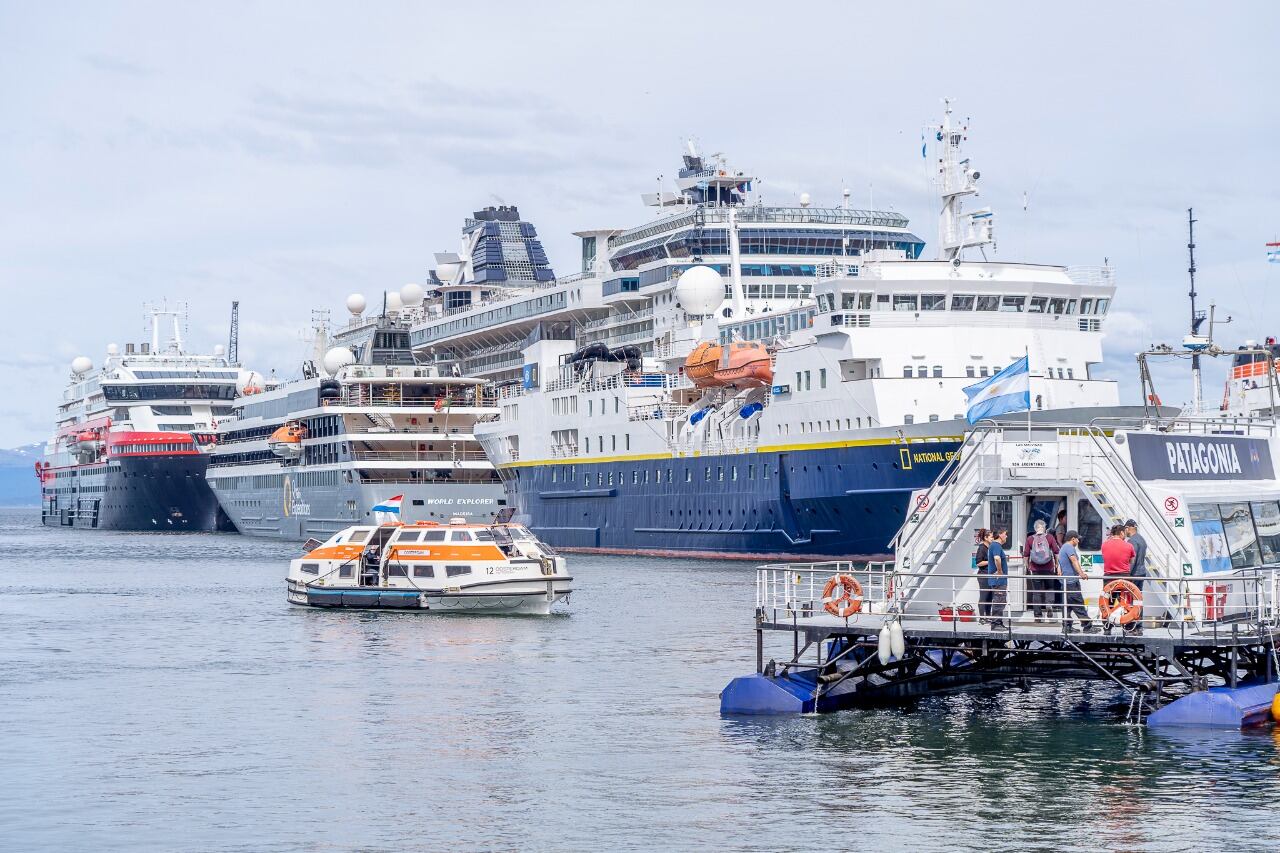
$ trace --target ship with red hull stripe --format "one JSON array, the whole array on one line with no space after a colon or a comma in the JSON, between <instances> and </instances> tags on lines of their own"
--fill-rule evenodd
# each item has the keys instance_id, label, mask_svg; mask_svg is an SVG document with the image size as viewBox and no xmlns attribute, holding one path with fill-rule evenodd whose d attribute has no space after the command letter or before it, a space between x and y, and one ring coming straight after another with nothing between
<instances>
[{"instance_id":1,"label":"ship with red hull stripe","mask_svg":"<svg viewBox=\"0 0 1280 853\"><path fill-rule=\"evenodd\" d=\"M231 529L204 477L219 418L229 417L236 398L262 389L263 377L230 362L221 345L208 355L186 353L181 332L185 319L182 312L161 308L150 311L151 341L108 346L101 366L85 355L73 360L68 385L59 406L55 428L35 472L41 483L41 520L44 525L127 531L207 531Z\"/></svg>"}]
</instances>

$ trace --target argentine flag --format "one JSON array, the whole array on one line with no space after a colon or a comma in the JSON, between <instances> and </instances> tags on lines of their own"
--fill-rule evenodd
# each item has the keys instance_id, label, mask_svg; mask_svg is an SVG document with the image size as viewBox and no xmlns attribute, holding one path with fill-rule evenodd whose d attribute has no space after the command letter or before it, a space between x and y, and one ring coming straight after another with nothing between
<instances>
[{"instance_id":1,"label":"argentine flag","mask_svg":"<svg viewBox=\"0 0 1280 853\"><path fill-rule=\"evenodd\" d=\"M403 495L402 494L393 497L386 501L381 502L372 507L371 512L384 512L399 515L401 511L401 506Z\"/></svg>"},{"instance_id":2,"label":"argentine flag","mask_svg":"<svg viewBox=\"0 0 1280 853\"><path fill-rule=\"evenodd\" d=\"M1029 375L1029 357L1025 356L994 375L977 383L963 388L968 404L966 419L972 425L983 419L1014 412L1030 410Z\"/></svg>"}]
</instances>

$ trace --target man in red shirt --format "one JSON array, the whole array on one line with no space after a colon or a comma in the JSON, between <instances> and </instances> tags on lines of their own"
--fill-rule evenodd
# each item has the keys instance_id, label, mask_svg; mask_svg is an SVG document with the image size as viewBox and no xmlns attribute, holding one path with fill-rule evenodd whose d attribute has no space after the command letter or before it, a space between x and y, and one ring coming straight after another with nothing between
<instances>
[{"instance_id":1,"label":"man in red shirt","mask_svg":"<svg viewBox=\"0 0 1280 853\"><path fill-rule=\"evenodd\" d=\"M1102 544L1101 551L1103 562L1103 577L1120 576L1129 577L1131 564L1136 555L1135 547L1124 539L1124 526L1116 525L1111 528L1109 538Z\"/></svg>"}]
</instances>

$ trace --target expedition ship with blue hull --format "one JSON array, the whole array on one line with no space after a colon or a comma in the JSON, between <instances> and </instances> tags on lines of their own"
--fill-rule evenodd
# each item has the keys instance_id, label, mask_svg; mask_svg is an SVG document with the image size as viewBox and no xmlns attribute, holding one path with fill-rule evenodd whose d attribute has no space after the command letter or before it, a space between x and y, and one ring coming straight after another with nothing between
<instances>
[{"instance_id":1,"label":"expedition ship with blue hull","mask_svg":"<svg viewBox=\"0 0 1280 853\"><path fill-rule=\"evenodd\" d=\"M480 279L480 268L494 257L510 258L514 244L491 230L504 249L453 256L437 277L439 292L453 303L444 316L413 327L413 348L454 360L469 375L478 368L498 389L499 416L476 424L476 435L502 478L515 518L555 547L625 553L672 553L728 557L796 556L865 557L885 555L913 491L931 483L956 450L966 427L964 388L1030 354L1033 415L1082 420L1119 413L1116 385L1092 374L1102 359L1101 330L1115 292L1112 270L987 261L995 229L990 209L963 211L963 201L977 193L978 174L960 151L967 129L953 124L949 114L933 131L942 208L938 259L922 260L924 244L900 213L850 208L847 189L838 206L816 207L806 192L788 206L765 204L751 175L703 157L691 146L673 187L643 196L656 215L636 228L582 230L582 272L515 288Z\"/></svg>"}]
</instances>

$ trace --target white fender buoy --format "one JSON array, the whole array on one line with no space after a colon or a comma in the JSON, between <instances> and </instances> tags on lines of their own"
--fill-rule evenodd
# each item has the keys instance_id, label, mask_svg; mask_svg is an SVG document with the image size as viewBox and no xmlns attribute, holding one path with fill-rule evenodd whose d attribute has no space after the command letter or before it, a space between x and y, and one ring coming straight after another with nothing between
<instances>
[{"instance_id":1,"label":"white fender buoy","mask_svg":"<svg viewBox=\"0 0 1280 853\"><path fill-rule=\"evenodd\" d=\"M894 657L901 659L904 655L905 651L905 640L903 631L900 620L894 620L890 625L890 649Z\"/></svg>"},{"instance_id":2,"label":"white fender buoy","mask_svg":"<svg viewBox=\"0 0 1280 853\"><path fill-rule=\"evenodd\" d=\"M879 631L877 657L883 666L889 662L891 655L891 631L887 624Z\"/></svg>"}]
</instances>

